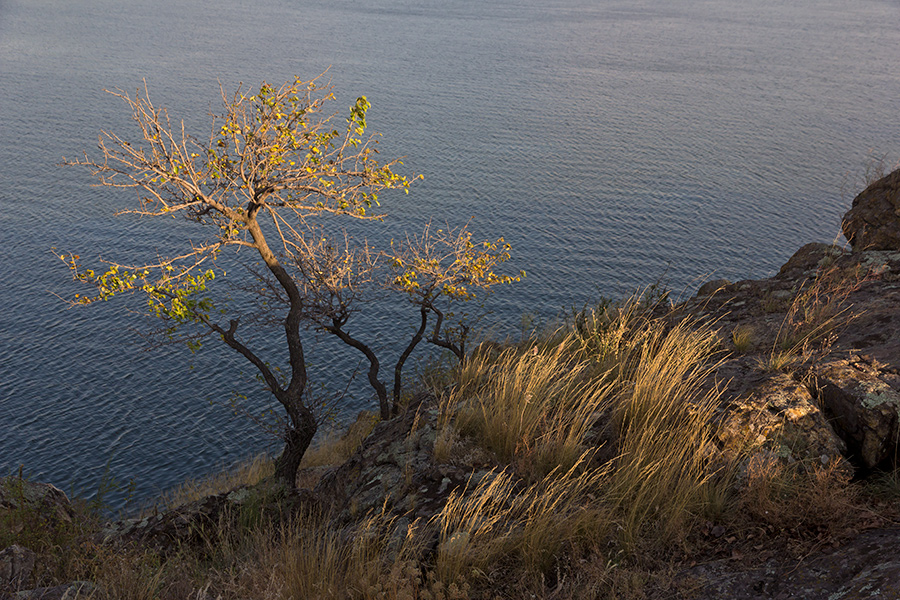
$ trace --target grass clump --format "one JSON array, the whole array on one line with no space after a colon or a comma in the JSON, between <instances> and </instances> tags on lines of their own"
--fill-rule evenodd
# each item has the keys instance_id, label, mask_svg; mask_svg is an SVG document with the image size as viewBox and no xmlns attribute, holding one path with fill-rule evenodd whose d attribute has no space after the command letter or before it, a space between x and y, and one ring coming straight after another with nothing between
<instances>
[{"instance_id":1,"label":"grass clump","mask_svg":"<svg viewBox=\"0 0 900 600\"><path fill-rule=\"evenodd\" d=\"M790 371L808 362L815 357L827 354L838 330L847 326L853 317L848 297L860 288L868 276L857 268L846 272L834 266L821 269L811 280L800 286L787 308L785 316L777 332L770 352L758 361L760 368L765 371Z\"/></svg>"},{"instance_id":2,"label":"grass clump","mask_svg":"<svg viewBox=\"0 0 900 600\"><path fill-rule=\"evenodd\" d=\"M554 346L535 344L525 350L510 347L495 358L489 356L468 361L461 369L458 386L447 403L447 409L455 412L455 427L464 434L474 437L503 462L518 462L521 471L538 479L557 468L569 469L578 462L585 450L584 437L596 414L609 406L611 386L600 378L592 377L589 362L577 360L575 337L567 334Z\"/></svg>"},{"instance_id":3,"label":"grass clump","mask_svg":"<svg viewBox=\"0 0 900 600\"><path fill-rule=\"evenodd\" d=\"M692 521L720 507L728 481L710 461L716 450L712 415L718 405L718 393L706 384L716 365L717 332L686 320L674 324L653 316L653 309L636 300L577 314L569 331L558 331L523 347L509 348L490 359L474 360L465 366L448 407L455 412L454 426L464 435L471 435L528 481L545 485L551 473L568 472L597 452L594 436L598 429L612 430L615 457L601 475L594 474L595 496L615 522L620 542L631 552L641 539L655 539L660 545L687 532ZM479 497L493 497L508 489L497 483L489 490L479 490ZM486 527L492 519L481 519L478 527Z\"/></svg>"},{"instance_id":4,"label":"grass clump","mask_svg":"<svg viewBox=\"0 0 900 600\"><path fill-rule=\"evenodd\" d=\"M755 341L755 331L752 326L744 325L739 325L733 329L731 337L735 352L739 354L746 354L753 350Z\"/></svg>"},{"instance_id":5,"label":"grass clump","mask_svg":"<svg viewBox=\"0 0 900 600\"><path fill-rule=\"evenodd\" d=\"M722 495L714 488L722 483L716 480L710 461L716 452L712 416L718 405L718 395L714 388L702 393L704 381L713 373L715 363L709 359L718 342L715 332L703 327L695 329L684 321L669 330L658 324L650 327L643 341L640 358L632 380L620 396L617 411L619 435L619 454L609 483L608 498L615 504L623 520L622 535L627 546L632 546L647 533L647 526L654 530L651 537L661 544L684 532L688 521L705 513L712 498Z\"/></svg>"}]
</instances>

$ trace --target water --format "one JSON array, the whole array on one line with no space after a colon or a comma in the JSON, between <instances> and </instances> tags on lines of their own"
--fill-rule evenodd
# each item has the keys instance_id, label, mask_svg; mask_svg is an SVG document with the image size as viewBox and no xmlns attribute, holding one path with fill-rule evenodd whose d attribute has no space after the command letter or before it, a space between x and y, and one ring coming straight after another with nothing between
<instances>
[{"instance_id":1,"label":"water","mask_svg":"<svg viewBox=\"0 0 900 600\"><path fill-rule=\"evenodd\" d=\"M103 88L137 89L146 77L155 101L199 126L217 102L218 85L274 83L327 71L337 87L339 111L363 93L373 102L369 125L384 133L383 155L405 155L409 171L426 175L410 196L385 199L393 229L417 228L429 217L458 226L469 220L480 237L503 235L514 247L514 268L528 270L527 281L496 296L494 318L501 330L513 329L524 311L546 320L565 307L627 292L665 275L676 291L710 276L734 279L770 276L801 243L836 239L840 221L872 156L900 157L900 3L894 1L766 0L692 2L620 1L337 0L327 3L287 0L196 2L148 0L4 0L0 5L0 201L7 240L0 251L0 474L24 468L33 477L91 493L106 468L119 481L135 478L138 499L273 445L272 439L225 405L233 391L247 391L254 411L268 402L240 359L212 345L196 356L174 346L145 351L127 301L68 311L58 297L76 292L51 247L88 256L135 256L188 234L184 227L168 232L151 222L110 216L132 197L90 187L88 174L55 165L93 146L99 129L128 132L128 114ZM348 360L325 352L312 357L329 381L329 364ZM364 407L370 398L356 391L346 412ZM385 340L393 324L369 323L370 330Z\"/></svg>"}]
</instances>

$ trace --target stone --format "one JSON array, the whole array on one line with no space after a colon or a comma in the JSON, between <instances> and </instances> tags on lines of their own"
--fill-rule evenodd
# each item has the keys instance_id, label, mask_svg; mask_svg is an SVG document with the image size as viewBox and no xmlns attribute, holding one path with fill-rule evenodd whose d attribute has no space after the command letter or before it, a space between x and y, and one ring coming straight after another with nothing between
<instances>
[{"instance_id":1,"label":"stone","mask_svg":"<svg viewBox=\"0 0 900 600\"><path fill-rule=\"evenodd\" d=\"M0 552L0 583L10 584L16 587L20 586L28 580L34 567L35 561L35 554L27 548L14 544Z\"/></svg>"},{"instance_id":2,"label":"stone","mask_svg":"<svg viewBox=\"0 0 900 600\"><path fill-rule=\"evenodd\" d=\"M288 490L283 486L267 479L254 486L243 486L164 511L139 518L116 521L106 524L100 536L102 543L140 543L166 554L179 551L183 547L202 549L213 544L217 535L236 523L241 524L287 520L304 509L318 508L316 497L307 490Z\"/></svg>"},{"instance_id":3,"label":"stone","mask_svg":"<svg viewBox=\"0 0 900 600\"><path fill-rule=\"evenodd\" d=\"M728 279L715 279L707 282L700 286L697 293L697 297L711 296L713 295L731 283Z\"/></svg>"},{"instance_id":4,"label":"stone","mask_svg":"<svg viewBox=\"0 0 900 600\"><path fill-rule=\"evenodd\" d=\"M90 598L99 597L97 586L87 581L76 581L71 583L48 587L37 588L18 592L13 596L1 596L2 600L78 600Z\"/></svg>"},{"instance_id":5,"label":"stone","mask_svg":"<svg viewBox=\"0 0 900 600\"><path fill-rule=\"evenodd\" d=\"M871 184L853 200L852 207L843 217L842 226L843 233L850 243L854 251L863 250L900 250L900 168Z\"/></svg>"},{"instance_id":6,"label":"stone","mask_svg":"<svg viewBox=\"0 0 900 600\"><path fill-rule=\"evenodd\" d=\"M803 246L793 254L789 260L781 267L778 274L779 278L801 279L813 276L821 269L827 268L839 258L848 253L838 245L819 243L810 243Z\"/></svg>"},{"instance_id":7,"label":"stone","mask_svg":"<svg viewBox=\"0 0 900 600\"><path fill-rule=\"evenodd\" d=\"M75 518L75 511L65 493L50 484L29 481L18 477L2 477L0 481L0 511L9 510L33 510L41 512L49 518L62 522L69 523Z\"/></svg>"},{"instance_id":8,"label":"stone","mask_svg":"<svg viewBox=\"0 0 900 600\"><path fill-rule=\"evenodd\" d=\"M809 389L802 383L783 373L767 375L757 375L755 384L746 391L727 401L724 416L720 419L719 440L726 455L733 455L750 449L752 454L761 451L789 463L797 461L815 461L821 464L844 463L845 443L834 431L818 407ZM845 469L850 473L850 466L845 464Z\"/></svg>"},{"instance_id":9,"label":"stone","mask_svg":"<svg viewBox=\"0 0 900 600\"><path fill-rule=\"evenodd\" d=\"M473 490L484 477L493 477L487 463L482 460L483 454L470 446L471 442L461 438L455 442L453 456L442 461L435 458L434 451L440 428L438 424L440 410L436 397L423 393L414 399L404 413L393 419L378 423L358 451L345 463L323 476L314 492L333 509L334 522L346 525L354 522L366 514L384 512L393 517L426 523L443 509L450 494L459 490Z\"/></svg>"},{"instance_id":10,"label":"stone","mask_svg":"<svg viewBox=\"0 0 900 600\"><path fill-rule=\"evenodd\" d=\"M853 459L866 469L882 465L887 461L896 461L898 449L898 418L900 414L900 394L888 383L891 373L882 373L883 365L864 357L856 356L849 359L836 360L819 366L816 370L816 395L835 428L847 443Z\"/></svg>"},{"instance_id":11,"label":"stone","mask_svg":"<svg viewBox=\"0 0 900 600\"><path fill-rule=\"evenodd\" d=\"M897 546L900 542L900 528L886 528L863 532L853 539L845 542L837 549L799 558L771 558L760 566L748 568L732 559L720 560L694 566L679 572L676 581L685 582L684 589L668 590L647 594L649 598L655 600L715 600L725 598L733 600L779 599L808 600L832 600L895 599L900 598L900 561L897 557Z\"/></svg>"}]
</instances>

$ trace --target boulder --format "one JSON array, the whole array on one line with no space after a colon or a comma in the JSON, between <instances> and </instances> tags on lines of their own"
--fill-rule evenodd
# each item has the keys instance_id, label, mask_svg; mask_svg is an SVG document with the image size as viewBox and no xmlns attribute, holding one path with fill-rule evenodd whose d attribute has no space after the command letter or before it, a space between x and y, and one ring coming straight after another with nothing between
<instances>
[{"instance_id":1,"label":"boulder","mask_svg":"<svg viewBox=\"0 0 900 600\"><path fill-rule=\"evenodd\" d=\"M0 515L4 511L26 510L40 512L49 519L69 523L75 518L75 511L65 493L51 484L28 481L19 477L1 477L0 482Z\"/></svg>"},{"instance_id":2,"label":"boulder","mask_svg":"<svg viewBox=\"0 0 900 600\"><path fill-rule=\"evenodd\" d=\"M698 297L712 296L713 295L732 283L726 279L714 279L706 282L700 286L696 295Z\"/></svg>"},{"instance_id":3,"label":"boulder","mask_svg":"<svg viewBox=\"0 0 900 600\"><path fill-rule=\"evenodd\" d=\"M105 526L100 536L102 543L138 542L166 554L188 547L199 549L215 544L217 536L231 527L287 520L300 511L317 507L317 499L307 490L288 490L278 483L265 480L254 486L241 486L230 491L211 496L161 512L155 512L142 517L111 522Z\"/></svg>"},{"instance_id":4,"label":"boulder","mask_svg":"<svg viewBox=\"0 0 900 600\"><path fill-rule=\"evenodd\" d=\"M788 463L799 461L815 461L823 465L837 463L842 464L849 474L851 470L842 457L847 450L844 442L834 431L818 407L808 388L785 373L770 374L745 374L745 380L752 383L746 390L737 390L737 394L726 401L724 414L721 419L718 437L725 455L734 455L749 451L751 455L761 452L778 457Z\"/></svg>"},{"instance_id":5,"label":"boulder","mask_svg":"<svg viewBox=\"0 0 900 600\"><path fill-rule=\"evenodd\" d=\"M48 587L37 588L18 592L13 596L0 596L1 600L78 600L97 597L100 597L98 588L90 582L86 581L77 581L71 583Z\"/></svg>"},{"instance_id":6,"label":"boulder","mask_svg":"<svg viewBox=\"0 0 900 600\"><path fill-rule=\"evenodd\" d=\"M842 230L854 250L900 250L900 168L871 184L853 200L852 207L843 217Z\"/></svg>"},{"instance_id":7,"label":"boulder","mask_svg":"<svg viewBox=\"0 0 900 600\"><path fill-rule=\"evenodd\" d=\"M864 468L870 469L890 461L896 462L898 449L898 418L900 414L900 393L888 382L897 381L896 374L876 361L859 355L848 359L833 360L816 368L815 387L816 395L835 428L847 443L852 458Z\"/></svg>"},{"instance_id":8,"label":"boulder","mask_svg":"<svg viewBox=\"0 0 900 600\"><path fill-rule=\"evenodd\" d=\"M789 260L781 267L777 277L799 280L815 276L820 270L826 268L848 252L836 245L820 243L810 243L803 246L793 254Z\"/></svg>"},{"instance_id":9,"label":"boulder","mask_svg":"<svg viewBox=\"0 0 900 600\"><path fill-rule=\"evenodd\" d=\"M316 494L327 501L334 510L337 523L348 523L365 514L383 510L396 517L427 520L443 508L450 493L454 490L466 486L472 477L475 483L488 472L484 469L478 472L472 465L462 466L437 462L434 457L435 442L438 438L438 407L435 397L424 395L415 399L405 413L391 420L378 423L359 450L344 464L324 476L315 489Z\"/></svg>"},{"instance_id":10,"label":"boulder","mask_svg":"<svg viewBox=\"0 0 900 600\"><path fill-rule=\"evenodd\" d=\"M35 554L27 548L14 544L0 552L0 585L5 584L9 584L15 587L21 586L30 576L35 564Z\"/></svg>"}]
</instances>

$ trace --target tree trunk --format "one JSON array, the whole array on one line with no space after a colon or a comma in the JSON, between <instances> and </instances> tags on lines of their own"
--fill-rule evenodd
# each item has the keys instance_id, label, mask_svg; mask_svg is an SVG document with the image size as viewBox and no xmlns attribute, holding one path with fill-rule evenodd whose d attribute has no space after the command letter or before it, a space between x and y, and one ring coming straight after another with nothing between
<instances>
[{"instance_id":1,"label":"tree trunk","mask_svg":"<svg viewBox=\"0 0 900 600\"><path fill-rule=\"evenodd\" d=\"M300 415L300 422L286 430L284 439L285 443L281 455L276 459L274 476L276 480L283 483L288 489L295 490L297 474L301 461L317 430L317 424L313 415L307 412Z\"/></svg>"}]
</instances>

